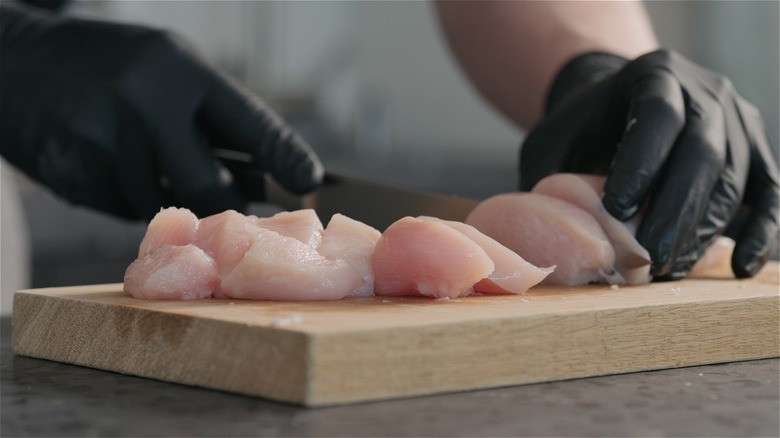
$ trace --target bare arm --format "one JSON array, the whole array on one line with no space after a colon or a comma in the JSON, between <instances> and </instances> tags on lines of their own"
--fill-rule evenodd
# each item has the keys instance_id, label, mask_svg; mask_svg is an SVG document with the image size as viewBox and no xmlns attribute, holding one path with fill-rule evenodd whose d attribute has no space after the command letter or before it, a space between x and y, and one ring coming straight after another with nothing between
<instances>
[{"instance_id":1,"label":"bare arm","mask_svg":"<svg viewBox=\"0 0 780 438\"><path fill-rule=\"evenodd\" d=\"M605 51L631 59L658 48L658 43L642 4L638 2L596 1L453 1L437 0L436 5L443 31L457 59L478 90L507 117L525 130L529 130L540 120L547 91L554 76L565 63L574 56L589 51Z\"/></svg>"}]
</instances>

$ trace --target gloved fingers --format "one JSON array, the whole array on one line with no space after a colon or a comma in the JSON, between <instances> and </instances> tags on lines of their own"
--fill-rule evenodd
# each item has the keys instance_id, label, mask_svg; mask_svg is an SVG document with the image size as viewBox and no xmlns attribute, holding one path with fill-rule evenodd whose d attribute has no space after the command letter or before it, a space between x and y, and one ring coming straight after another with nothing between
<instances>
[{"instance_id":1,"label":"gloved fingers","mask_svg":"<svg viewBox=\"0 0 780 438\"><path fill-rule=\"evenodd\" d=\"M671 278L683 278L717 237L723 233L736 216L743 200L750 158L750 146L739 115L735 105L723 105L723 111L725 127L728 137L728 149L725 158L725 166L721 172L708 202L704 216L696 227L694 235L683 245L681 252L676 261L667 274Z\"/></svg>"},{"instance_id":2,"label":"gloved fingers","mask_svg":"<svg viewBox=\"0 0 780 438\"><path fill-rule=\"evenodd\" d=\"M755 276L772 255L772 251L778 242L780 207L780 193L777 161L772 151L772 146L764 126L763 120L758 110L738 97L737 105L750 145L750 165L745 193L750 212L738 237L732 260L732 269L738 278Z\"/></svg>"},{"instance_id":3,"label":"gloved fingers","mask_svg":"<svg viewBox=\"0 0 780 438\"><path fill-rule=\"evenodd\" d=\"M697 240L696 229L707 211L712 194L725 165L727 147L723 114L718 107L709 107L709 111L704 117L697 102L690 102L686 114L687 123L674 145L650 201L647 212L643 219L637 232L637 240L649 251L652 262L651 275L659 277L667 275L687 245L693 245L688 251L698 251L701 242Z\"/></svg>"},{"instance_id":4,"label":"gloved fingers","mask_svg":"<svg viewBox=\"0 0 780 438\"><path fill-rule=\"evenodd\" d=\"M118 167L117 172L121 193L131 213L127 216L135 219L140 218L146 220L151 220L161 207L174 205L172 197L165 191L159 177L155 172L154 167L150 161L140 160L138 156L130 154L120 154L120 157L125 155L122 165Z\"/></svg>"},{"instance_id":5,"label":"gloved fingers","mask_svg":"<svg viewBox=\"0 0 780 438\"><path fill-rule=\"evenodd\" d=\"M612 157L614 150L604 146L602 125L601 121L608 105L608 82L604 81L558 105L550 114L546 115L528 135L521 146L519 164L520 190L529 191L543 178L554 173L567 172L590 173L602 174L606 172ZM588 108L587 114L583 112L583 108Z\"/></svg>"},{"instance_id":6,"label":"gloved fingers","mask_svg":"<svg viewBox=\"0 0 780 438\"><path fill-rule=\"evenodd\" d=\"M674 76L665 70L657 69L632 83L625 91L630 102L624 132L611 166L605 186L603 202L607 210L614 216L621 220L626 220L636 214L647 196L666 162L673 147L685 124L685 105L680 84Z\"/></svg>"},{"instance_id":7,"label":"gloved fingers","mask_svg":"<svg viewBox=\"0 0 780 438\"><path fill-rule=\"evenodd\" d=\"M37 163L40 174L40 181L52 189L59 195L78 205L83 205L127 219L138 219L122 195L116 177L116 168L120 167L116 162L106 158L104 145L96 143L92 138L77 135L51 137L46 147L41 150Z\"/></svg>"},{"instance_id":8,"label":"gloved fingers","mask_svg":"<svg viewBox=\"0 0 780 438\"><path fill-rule=\"evenodd\" d=\"M712 192L704 217L696 227L692 235L682 246L680 253L669 270L663 277L658 276L658 280L684 279L693 266L717 237L722 234L737 213L744 188L744 182L740 180L739 172L732 167L727 167L722 173Z\"/></svg>"},{"instance_id":9,"label":"gloved fingers","mask_svg":"<svg viewBox=\"0 0 780 438\"><path fill-rule=\"evenodd\" d=\"M228 78L215 73L214 86L208 93L200 110L199 117L210 142L214 147L226 148L249 153L257 167L272 174L274 178L290 191L301 194L312 190L321 184L324 173L323 166L314 152L304 139L295 133L292 128L260 100Z\"/></svg>"},{"instance_id":10,"label":"gloved fingers","mask_svg":"<svg viewBox=\"0 0 780 438\"><path fill-rule=\"evenodd\" d=\"M221 162L232 175L237 185L248 200L255 201L264 201L266 197L265 194L265 179L263 170L249 161L237 159L232 159L229 157L220 157Z\"/></svg>"},{"instance_id":11,"label":"gloved fingers","mask_svg":"<svg viewBox=\"0 0 780 438\"><path fill-rule=\"evenodd\" d=\"M166 178L176 206L190 208L199 218L231 209L241 211L245 209L247 201L237 188L230 173L220 164L212 154L206 142L184 114L169 121L157 134L157 158L160 165L161 175Z\"/></svg>"},{"instance_id":12,"label":"gloved fingers","mask_svg":"<svg viewBox=\"0 0 780 438\"><path fill-rule=\"evenodd\" d=\"M523 142L520 150L519 169L519 190L524 191L529 191L542 179L550 174L559 173L564 171L563 165L565 156L552 150L551 144L566 150L570 149L569 145L571 140L560 128L563 117L552 114L531 131Z\"/></svg>"},{"instance_id":13,"label":"gloved fingers","mask_svg":"<svg viewBox=\"0 0 780 438\"><path fill-rule=\"evenodd\" d=\"M165 191L160 180L160 172L152 150L153 140L148 134L147 130L138 128L144 126L138 114L128 108L120 108L120 113L117 119L118 124L117 131L122 134L116 136L117 146L117 178L122 197L135 218L141 218L149 220L163 207L172 206L173 200L170 193Z\"/></svg>"},{"instance_id":14,"label":"gloved fingers","mask_svg":"<svg viewBox=\"0 0 780 438\"><path fill-rule=\"evenodd\" d=\"M770 180L760 191L743 228L738 238L732 259L732 269L735 275L739 278L751 277L757 274L771 256L778 242L778 215L780 215L780 207L778 201L780 194L776 180L772 186Z\"/></svg>"}]
</instances>

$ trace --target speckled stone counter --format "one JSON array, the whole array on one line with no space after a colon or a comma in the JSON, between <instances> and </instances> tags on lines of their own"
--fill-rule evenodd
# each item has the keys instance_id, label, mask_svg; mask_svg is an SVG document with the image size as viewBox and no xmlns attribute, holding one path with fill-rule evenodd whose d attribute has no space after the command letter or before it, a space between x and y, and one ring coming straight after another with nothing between
<instances>
[{"instance_id":1,"label":"speckled stone counter","mask_svg":"<svg viewBox=\"0 0 780 438\"><path fill-rule=\"evenodd\" d=\"M0 393L0 436L427 436L780 436L780 360L774 359L620 375L317 409L306 409L243 396L167 383L15 355L12 350L10 318L3 318L0 327L2 338Z\"/></svg>"}]
</instances>

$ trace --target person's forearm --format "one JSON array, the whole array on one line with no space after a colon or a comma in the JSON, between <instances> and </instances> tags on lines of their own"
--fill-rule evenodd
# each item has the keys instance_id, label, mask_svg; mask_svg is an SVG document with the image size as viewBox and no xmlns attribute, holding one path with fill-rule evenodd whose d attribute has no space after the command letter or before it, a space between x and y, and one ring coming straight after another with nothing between
<instances>
[{"instance_id":1,"label":"person's forearm","mask_svg":"<svg viewBox=\"0 0 780 438\"><path fill-rule=\"evenodd\" d=\"M436 6L443 31L457 59L477 89L508 118L525 130L531 129L539 119L543 111L545 97L554 76L569 59L579 54L591 51L604 51L629 58L633 58L657 48L658 44L645 10L640 2L522 1L499 1L461 2L438 0Z\"/></svg>"}]
</instances>

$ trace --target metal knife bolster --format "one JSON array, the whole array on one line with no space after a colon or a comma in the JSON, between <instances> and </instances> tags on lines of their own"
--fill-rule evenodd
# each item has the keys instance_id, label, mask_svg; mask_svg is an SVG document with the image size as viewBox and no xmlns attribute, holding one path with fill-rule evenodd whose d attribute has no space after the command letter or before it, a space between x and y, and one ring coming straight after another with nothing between
<instances>
[{"instance_id":1,"label":"metal knife bolster","mask_svg":"<svg viewBox=\"0 0 780 438\"><path fill-rule=\"evenodd\" d=\"M311 194L301 196L290 194L271 178L266 178L266 196L267 200L289 210L308 208L314 209L323 222L327 223L334 213L340 213L382 230L386 229L392 223L405 216L432 216L448 220L463 221L479 201L460 197L395 187L389 185L361 180L326 173L323 185Z\"/></svg>"}]
</instances>

